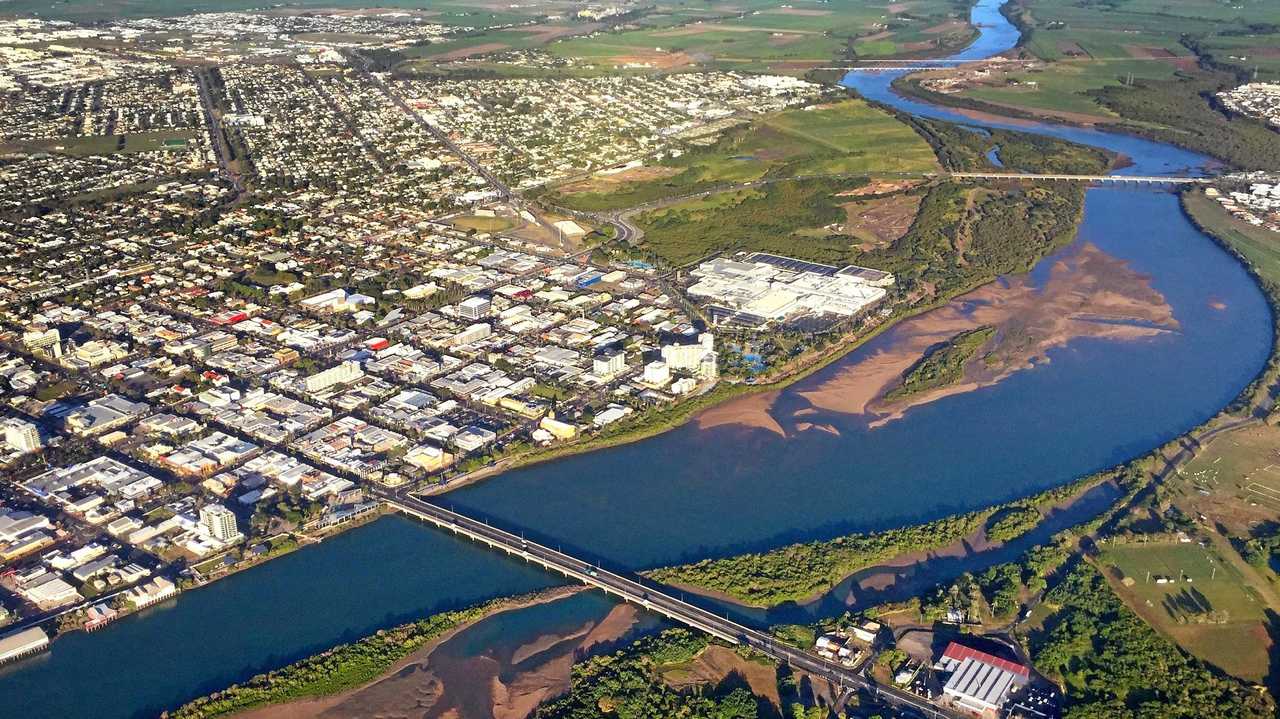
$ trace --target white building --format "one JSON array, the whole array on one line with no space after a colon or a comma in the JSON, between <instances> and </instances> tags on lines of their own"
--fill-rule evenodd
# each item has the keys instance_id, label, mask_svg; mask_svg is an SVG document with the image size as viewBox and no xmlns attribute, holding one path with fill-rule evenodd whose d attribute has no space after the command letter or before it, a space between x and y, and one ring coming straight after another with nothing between
<instances>
[{"instance_id":1,"label":"white building","mask_svg":"<svg viewBox=\"0 0 1280 719\"><path fill-rule=\"evenodd\" d=\"M219 541L230 543L240 538L235 515L223 505L217 504L204 505L200 510L200 523L207 533Z\"/></svg>"},{"instance_id":2,"label":"white building","mask_svg":"<svg viewBox=\"0 0 1280 719\"><path fill-rule=\"evenodd\" d=\"M697 344L687 345L668 345L663 347L661 351L663 360L670 370L690 372L701 379L709 380L718 377L717 356L714 347L714 336L710 333L702 333Z\"/></svg>"},{"instance_id":3,"label":"white building","mask_svg":"<svg viewBox=\"0 0 1280 719\"><path fill-rule=\"evenodd\" d=\"M24 332L22 340L24 347L34 354L50 359L60 359L62 355L60 332L55 328L46 328L34 327Z\"/></svg>"},{"instance_id":4,"label":"white building","mask_svg":"<svg viewBox=\"0 0 1280 719\"><path fill-rule=\"evenodd\" d=\"M457 311L460 316L472 320L478 320L488 316L492 309L492 301L483 297L476 296L467 298L458 304Z\"/></svg>"},{"instance_id":5,"label":"white building","mask_svg":"<svg viewBox=\"0 0 1280 719\"><path fill-rule=\"evenodd\" d=\"M9 447L19 452L31 452L40 449L41 445L40 435L37 427L32 423L17 419L10 419L5 424L5 441Z\"/></svg>"},{"instance_id":6,"label":"white building","mask_svg":"<svg viewBox=\"0 0 1280 719\"><path fill-rule=\"evenodd\" d=\"M625 359L625 353L621 351L617 351L597 355L593 360L593 374L602 378L609 378L617 375L624 371L626 366Z\"/></svg>"},{"instance_id":7,"label":"white building","mask_svg":"<svg viewBox=\"0 0 1280 719\"><path fill-rule=\"evenodd\" d=\"M643 383L658 387L662 387L669 383L671 378L670 369L667 363L660 360L656 360L645 365L643 376Z\"/></svg>"},{"instance_id":8,"label":"white building","mask_svg":"<svg viewBox=\"0 0 1280 719\"><path fill-rule=\"evenodd\" d=\"M348 384L363 377L364 373L360 363L353 361L345 361L340 364L312 375L305 379L305 386L308 392L319 392L338 384Z\"/></svg>"}]
</instances>

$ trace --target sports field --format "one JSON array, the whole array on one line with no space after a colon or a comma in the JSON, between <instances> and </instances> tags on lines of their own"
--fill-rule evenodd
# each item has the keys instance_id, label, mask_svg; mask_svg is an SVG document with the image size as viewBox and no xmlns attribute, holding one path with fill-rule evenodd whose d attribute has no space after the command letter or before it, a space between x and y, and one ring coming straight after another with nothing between
<instances>
[{"instance_id":1,"label":"sports field","mask_svg":"<svg viewBox=\"0 0 1280 719\"><path fill-rule=\"evenodd\" d=\"M1268 673L1270 641L1265 630L1267 602L1243 577L1238 569L1214 549L1190 542L1116 545L1105 549L1097 560L1117 591L1141 616L1190 652L1237 676L1260 681Z\"/></svg>"}]
</instances>

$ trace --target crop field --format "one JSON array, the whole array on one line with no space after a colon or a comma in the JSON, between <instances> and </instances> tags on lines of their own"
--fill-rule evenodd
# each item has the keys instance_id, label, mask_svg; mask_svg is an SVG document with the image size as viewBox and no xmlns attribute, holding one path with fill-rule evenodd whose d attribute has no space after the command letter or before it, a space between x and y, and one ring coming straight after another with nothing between
<instances>
[{"instance_id":1,"label":"crop field","mask_svg":"<svg viewBox=\"0 0 1280 719\"><path fill-rule=\"evenodd\" d=\"M1215 63L1250 73L1257 71L1257 80L1276 82L1280 77L1280 33L1270 35L1218 36L1208 38L1200 43L1200 51Z\"/></svg>"},{"instance_id":2,"label":"crop field","mask_svg":"<svg viewBox=\"0 0 1280 719\"><path fill-rule=\"evenodd\" d=\"M1016 71L1000 76L1011 83L979 86L965 91L964 96L989 102L1052 111L1061 111L1086 114L1107 118L1115 116L1086 93L1109 86L1119 86L1131 80L1153 79L1157 80L1172 79L1178 68L1171 62L1122 59L1095 61L1061 61L1046 71Z\"/></svg>"},{"instance_id":3,"label":"crop field","mask_svg":"<svg viewBox=\"0 0 1280 719\"><path fill-rule=\"evenodd\" d=\"M947 0L918 0L902 3L877 2L865 3L843 0L833 3L802 2L782 4L777 2L734 4L747 12L740 16L728 14L702 15L683 9L646 16L630 29L559 41L548 48L554 55L622 66L648 63L661 69L693 62L740 69L785 69L789 66L836 61L852 39L857 55L878 56L951 48L964 44L974 32L962 21L966 9ZM891 21L894 29L885 29Z\"/></svg>"},{"instance_id":4,"label":"crop field","mask_svg":"<svg viewBox=\"0 0 1280 719\"><path fill-rule=\"evenodd\" d=\"M767 120L766 124L785 133L834 150L839 155L829 160L820 160L812 164L811 172L922 172L936 169L936 159L932 150L925 141L896 119L862 102L852 100L829 105L785 112Z\"/></svg>"},{"instance_id":5,"label":"crop field","mask_svg":"<svg viewBox=\"0 0 1280 719\"><path fill-rule=\"evenodd\" d=\"M1213 550L1194 543L1113 545L1102 552L1099 563L1117 591L1139 614L1190 652L1237 676L1258 680L1267 674L1270 641L1265 630L1266 601L1248 584L1237 569Z\"/></svg>"}]
</instances>

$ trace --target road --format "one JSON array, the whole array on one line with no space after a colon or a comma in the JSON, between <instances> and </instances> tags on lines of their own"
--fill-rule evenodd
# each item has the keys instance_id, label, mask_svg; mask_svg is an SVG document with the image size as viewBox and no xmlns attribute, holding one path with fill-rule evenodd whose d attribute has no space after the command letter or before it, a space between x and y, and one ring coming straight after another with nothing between
<instances>
[{"instance_id":1,"label":"road","mask_svg":"<svg viewBox=\"0 0 1280 719\"><path fill-rule=\"evenodd\" d=\"M367 80L379 88L387 98L411 119L449 149L453 154L461 159L478 175L484 178L491 188L495 190L501 199L516 201L517 197L510 187L463 149L444 132L424 119L417 111L412 108L394 91L372 72L361 70Z\"/></svg>"},{"instance_id":2,"label":"road","mask_svg":"<svg viewBox=\"0 0 1280 719\"><path fill-rule=\"evenodd\" d=\"M209 83L207 71L198 71L194 73L206 123L220 168L233 184L236 197L240 199L247 191L241 176L231 166L231 152L220 124L213 102L213 90Z\"/></svg>"},{"instance_id":3,"label":"road","mask_svg":"<svg viewBox=\"0 0 1280 719\"><path fill-rule=\"evenodd\" d=\"M843 691L849 689L862 689L886 704L930 718L958 719L961 715L933 705L924 698L890 686L884 686L842 665L780 642L770 635L734 622L725 617L688 603L669 594L662 588L627 577L553 549L401 492L376 490L372 493L392 508L435 525L597 588L692 628L699 630L730 643L749 647L791 667L826 680Z\"/></svg>"}]
</instances>

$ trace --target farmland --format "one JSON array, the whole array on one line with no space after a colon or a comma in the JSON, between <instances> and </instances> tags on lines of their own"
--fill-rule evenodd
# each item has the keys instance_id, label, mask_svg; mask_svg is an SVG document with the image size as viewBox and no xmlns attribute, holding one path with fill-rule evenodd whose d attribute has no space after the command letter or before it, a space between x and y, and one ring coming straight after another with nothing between
<instances>
[{"instance_id":1,"label":"farmland","mask_svg":"<svg viewBox=\"0 0 1280 719\"><path fill-rule=\"evenodd\" d=\"M662 8L625 29L557 42L547 49L556 56L615 66L647 65L665 67L696 63L736 69L775 70L828 63L844 57L944 54L967 44L975 34L965 20L968 4L939 0L917 0L901 3L874 2L862 3L843 0L831 3L806 2L788 3L745 3L741 14L702 16L687 10L664 12Z\"/></svg>"}]
</instances>

